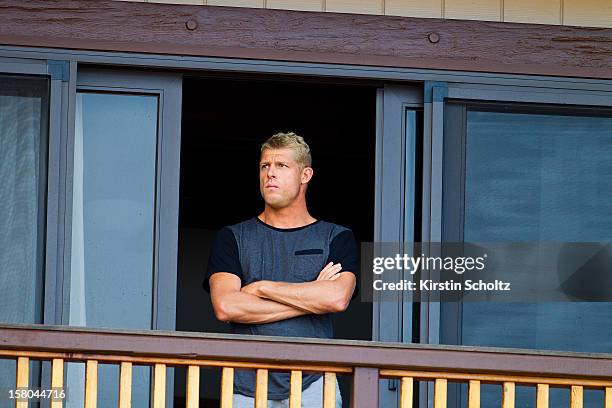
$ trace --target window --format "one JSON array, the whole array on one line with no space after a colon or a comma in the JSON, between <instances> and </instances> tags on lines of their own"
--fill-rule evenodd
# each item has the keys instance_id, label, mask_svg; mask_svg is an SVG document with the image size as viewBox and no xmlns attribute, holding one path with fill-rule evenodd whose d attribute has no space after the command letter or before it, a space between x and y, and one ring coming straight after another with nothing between
<instances>
[{"instance_id":1,"label":"window","mask_svg":"<svg viewBox=\"0 0 612 408\"><path fill-rule=\"evenodd\" d=\"M599 109L535 105L458 102L450 102L446 104L444 141L443 240L450 242L612 242L612 223L609 216L612 210L612 112ZM455 344L591 352L612 352L612 302L554 302L524 303L467 301L460 304L442 304L441 342ZM483 390L482 402L487 406L500 403L500 394L493 389ZM517 404L528 406L533 399L531 393L524 389L517 393ZM566 405L567 395L557 392L551 394L552 406ZM601 401L601 395L585 393L585 407Z\"/></svg>"},{"instance_id":2,"label":"window","mask_svg":"<svg viewBox=\"0 0 612 408\"><path fill-rule=\"evenodd\" d=\"M49 119L49 101L50 81L44 77L20 75L0 75L0 181L0 266L0 322L15 323L43 323L44 268L47 177L47 163ZM15 368L15 363L3 360L0 364L0 388L7 389L13 386L11 381ZM30 382L36 385L40 380L40 362L32 364Z\"/></svg>"}]
</instances>

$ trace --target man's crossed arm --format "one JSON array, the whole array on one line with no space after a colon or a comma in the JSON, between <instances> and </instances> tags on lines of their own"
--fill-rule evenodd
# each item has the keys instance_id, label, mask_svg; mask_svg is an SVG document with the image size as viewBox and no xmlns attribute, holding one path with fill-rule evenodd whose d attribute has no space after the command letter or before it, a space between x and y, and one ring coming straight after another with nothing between
<instances>
[{"instance_id":1,"label":"man's crossed arm","mask_svg":"<svg viewBox=\"0 0 612 408\"><path fill-rule=\"evenodd\" d=\"M319 273L316 281L301 283L293 283L269 281L258 281L241 288L240 278L230 273L221 272L213 274L210 278L211 299L217 319L228 322L257 324L278 321L311 313L318 314L341 312L346 309L353 293L356 283L355 275L351 272L341 272L341 265L330 263Z\"/></svg>"}]
</instances>

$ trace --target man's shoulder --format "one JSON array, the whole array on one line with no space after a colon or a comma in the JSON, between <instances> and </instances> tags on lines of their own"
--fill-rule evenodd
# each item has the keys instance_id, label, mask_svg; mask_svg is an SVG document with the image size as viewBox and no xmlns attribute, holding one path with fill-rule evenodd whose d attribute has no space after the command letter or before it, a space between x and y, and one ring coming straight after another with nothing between
<instances>
[{"instance_id":1,"label":"man's shoulder","mask_svg":"<svg viewBox=\"0 0 612 408\"><path fill-rule=\"evenodd\" d=\"M224 226L222 229L228 230L237 233L245 229L247 229L254 228L252 227L256 224L254 216L243 221L233 224Z\"/></svg>"},{"instance_id":2,"label":"man's shoulder","mask_svg":"<svg viewBox=\"0 0 612 408\"><path fill-rule=\"evenodd\" d=\"M352 230L349 228L342 225L327 221L323 220L319 220L318 224L319 224L329 232L329 236L332 240L341 233L348 232L352 234Z\"/></svg>"},{"instance_id":3,"label":"man's shoulder","mask_svg":"<svg viewBox=\"0 0 612 408\"><path fill-rule=\"evenodd\" d=\"M253 219L249 219L233 224L224 226L217 231L216 236L217 240L225 241L229 240L237 243L240 241L240 237L244 235L246 231L253 229Z\"/></svg>"}]
</instances>

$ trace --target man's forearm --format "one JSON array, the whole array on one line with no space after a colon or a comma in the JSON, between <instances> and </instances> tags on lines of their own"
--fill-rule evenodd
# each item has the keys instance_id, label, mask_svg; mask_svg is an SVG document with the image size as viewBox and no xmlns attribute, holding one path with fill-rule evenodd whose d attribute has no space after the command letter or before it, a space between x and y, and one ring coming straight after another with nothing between
<instances>
[{"instance_id":1,"label":"man's forearm","mask_svg":"<svg viewBox=\"0 0 612 408\"><path fill-rule=\"evenodd\" d=\"M352 293L346 293L347 284L340 279L351 279L347 276L343 276L336 280L322 280L310 282L298 283L293 283L269 281L262 281L258 283L255 295L261 298L271 300L311 313L318 314L339 312L345 309Z\"/></svg>"},{"instance_id":2,"label":"man's forearm","mask_svg":"<svg viewBox=\"0 0 612 408\"><path fill-rule=\"evenodd\" d=\"M257 296L247 293L241 292L236 292L229 295L223 300L224 317L221 319L230 322L248 324L257 324L268 323L288 319L306 314L309 312L269 299L263 299Z\"/></svg>"}]
</instances>

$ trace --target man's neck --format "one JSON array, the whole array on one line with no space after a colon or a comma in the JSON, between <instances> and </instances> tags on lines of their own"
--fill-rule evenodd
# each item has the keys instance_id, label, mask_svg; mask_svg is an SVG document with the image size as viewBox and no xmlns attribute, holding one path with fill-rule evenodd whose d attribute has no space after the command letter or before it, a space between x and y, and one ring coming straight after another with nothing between
<instances>
[{"instance_id":1,"label":"man's neck","mask_svg":"<svg viewBox=\"0 0 612 408\"><path fill-rule=\"evenodd\" d=\"M304 226L312 223L317 220L311 216L306 208L300 211L293 209L286 208L284 209L274 209L267 206L258 217L260 220L269 225L278 228L295 228Z\"/></svg>"}]
</instances>

